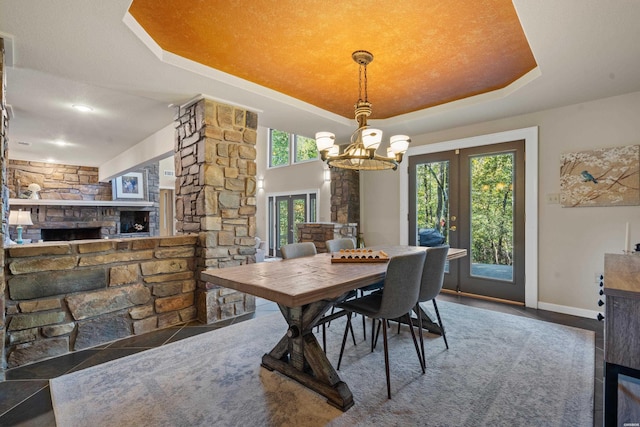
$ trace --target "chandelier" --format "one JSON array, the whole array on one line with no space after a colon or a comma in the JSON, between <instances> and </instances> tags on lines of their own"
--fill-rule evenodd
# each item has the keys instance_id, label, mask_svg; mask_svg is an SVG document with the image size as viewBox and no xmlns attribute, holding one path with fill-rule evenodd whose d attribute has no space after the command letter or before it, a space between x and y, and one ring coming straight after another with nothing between
<instances>
[{"instance_id":1,"label":"chandelier","mask_svg":"<svg viewBox=\"0 0 640 427\"><path fill-rule=\"evenodd\" d=\"M340 146L335 144L335 135L330 132L316 132L316 144L322 160L332 167L355 170L382 170L391 169L396 170L411 141L407 135L395 135L390 138L390 144L387 150L386 156L376 153L382 140L382 130L371 128L367 125L367 119L372 113L372 105L368 102L367 87L367 65L373 61L373 55L367 51L359 50L352 53L352 58L359 66L359 96L355 107L355 119L358 123L358 127L351 136L349 144L341 154Z\"/></svg>"}]
</instances>

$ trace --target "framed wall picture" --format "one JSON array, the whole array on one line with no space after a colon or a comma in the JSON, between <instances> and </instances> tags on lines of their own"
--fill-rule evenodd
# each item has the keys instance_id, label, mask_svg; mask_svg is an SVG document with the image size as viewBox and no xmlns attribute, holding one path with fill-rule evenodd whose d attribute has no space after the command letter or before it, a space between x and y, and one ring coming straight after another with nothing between
<instances>
[{"instance_id":1,"label":"framed wall picture","mask_svg":"<svg viewBox=\"0 0 640 427\"><path fill-rule=\"evenodd\" d=\"M562 207L617 206L631 206L640 204L640 144L622 147L604 148L563 154L561 158L560 181L560 199Z\"/></svg>"},{"instance_id":2,"label":"framed wall picture","mask_svg":"<svg viewBox=\"0 0 640 427\"><path fill-rule=\"evenodd\" d=\"M131 172L116 178L113 182L113 188L114 200L147 200L146 191L146 173L142 172Z\"/></svg>"}]
</instances>

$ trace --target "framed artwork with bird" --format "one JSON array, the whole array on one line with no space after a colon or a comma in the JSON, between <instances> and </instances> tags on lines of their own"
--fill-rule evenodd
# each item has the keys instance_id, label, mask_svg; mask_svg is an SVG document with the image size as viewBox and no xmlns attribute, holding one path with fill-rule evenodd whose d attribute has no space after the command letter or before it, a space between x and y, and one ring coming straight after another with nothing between
<instances>
[{"instance_id":1,"label":"framed artwork with bird","mask_svg":"<svg viewBox=\"0 0 640 427\"><path fill-rule=\"evenodd\" d=\"M560 201L562 207L613 206L621 206L640 205L640 145L630 145L621 147L605 148L562 154L561 158L560 179Z\"/></svg>"}]
</instances>

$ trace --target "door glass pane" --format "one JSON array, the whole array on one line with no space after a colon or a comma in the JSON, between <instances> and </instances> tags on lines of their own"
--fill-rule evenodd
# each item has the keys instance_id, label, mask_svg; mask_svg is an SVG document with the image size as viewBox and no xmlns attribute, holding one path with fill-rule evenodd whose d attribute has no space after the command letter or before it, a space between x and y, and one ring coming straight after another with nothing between
<instances>
[{"instance_id":1,"label":"door glass pane","mask_svg":"<svg viewBox=\"0 0 640 427\"><path fill-rule=\"evenodd\" d=\"M288 224L289 220L288 209L288 204L289 204L287 199L279 199L278 197L277 202L277 210L278 216L277 220L278 248L288 243Z\"/></svg>"},{"instance_id":2,"label":"door glass pane","mask_svg":"<svg viewBox=\"0 0 640 427\"><path fill-rule=\"evenodd\" d=\"M309 196L310 200L309 213L309 222L317 222L317 211L316 194L310 194Z\"/></svg>"},{"instance_id":3,"label":"door glass pane","mask_svg":"<svg viewBox=\"0 0 640 427\"><path fill-rule=\"evenodd\" d=\"M418 235L416 241L419 246L436 246L442 244L448 244L449 238L448 227L450 206L449 202L450 174L450 161L445 161L416 164L416 214ZM449 264L447 260L445 270L449 273Z\"/></svg>"},{"instance_id":4,"label":"door glass pane","mask_svg":"<svg viewBox=\"0 0 640 427\"><path fill-rule=\"evenodd\" d=\"M444 242L448 242L448 231L447 227L449 214L449 181L450 166L449 161L442 161L416 165L416 212L418 236L417 243L421 246L435 246Z\"/></svg>"},{"instance_id":5,"label":"door glass pane","mask_svg":"<svg viewBox=\"0 0 640 427\"><path fill-rule=\"evenodd\" d=\"M298 237L298 233L297 224L306 222L306 198L302 199L293 199L293 216L294 214L293 223L293 242L298 242L299 241Z\"/></svg>"},{"instance_id":6,"label":"door glass pane","mask_svg":"<svg viewBox=\"0 0 640 427\"><path fill-rule=\"evenodd\" d=\"M486 277L499 280L513 281L514 197L514 153L501 153L501 154L470 157L471 215L471 276Z\"/></svg>"}]
</instances>

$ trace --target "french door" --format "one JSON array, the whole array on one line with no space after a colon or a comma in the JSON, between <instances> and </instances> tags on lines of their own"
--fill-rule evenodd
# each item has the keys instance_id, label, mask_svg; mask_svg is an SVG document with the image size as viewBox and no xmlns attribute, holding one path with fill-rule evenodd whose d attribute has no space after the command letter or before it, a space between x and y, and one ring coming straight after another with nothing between
<instances>
[{"instance_id":1,"label":"french door","mask_svg":"<svg viewBox=\"0 0 640 427\"><path fill-rule=\"evenodd\" d=\"M303 193L274 196L268 196L269 214L269 255L281 257L280 247L285 244L298 242L297 228L297 224L307 222L315 222L317 217L317 197L316 193Z\"/></svg>"},{"instance_id":2,"label":"french door","mask_svg":"<svg viewBox=\"0 0 640 427\"><path fill-rule=\"evenodd\" d=\"M439 240L453 247L467 248L468 256L448 263L444 288L461 292L523 303L525 294L524 277L524 189L524 140L409 157L409 243L413 245L436 245Z\"/></svg>"}]
</instances>

